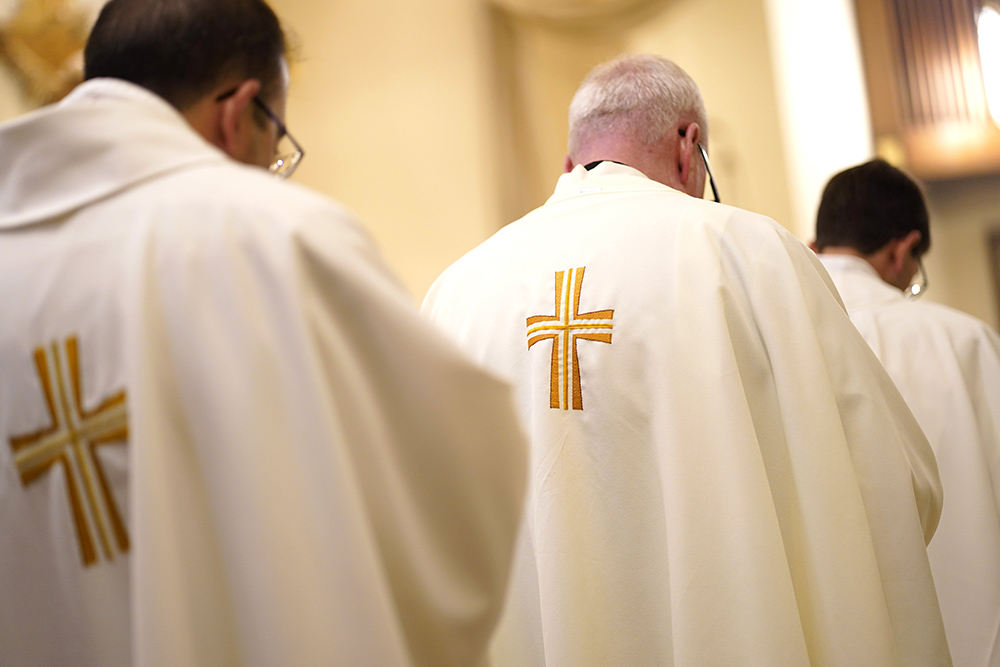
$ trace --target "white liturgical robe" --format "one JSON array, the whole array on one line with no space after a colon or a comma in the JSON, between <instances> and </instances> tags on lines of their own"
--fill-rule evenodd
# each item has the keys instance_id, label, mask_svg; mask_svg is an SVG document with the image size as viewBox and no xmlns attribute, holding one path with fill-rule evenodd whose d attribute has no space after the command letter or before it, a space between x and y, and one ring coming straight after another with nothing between
<instances>
[{"instance_id":1,"label":"white liturgical robe","mask_svg":"<svg viewBox=\"0 0 1000 667\"><path fill-rule=\"evenodd\" d=\"M900 290L884 282L866 260L854 256L826 254L819 256L839 290L851 318L884 365L923 428L935 452L946 499L938 529L928 551L954 664L960 667L1000 667L1000 337L980 320L936 303L906 298Z\"/></svg>"},{"instance_id":2,"label":"white liturgical robe","mask_svg":"<svg viewBox=\"0 0 1000 667\"><path fill-rule=\"evenodd\" d=\"M84 84L61 103L0 126L0 664L43 665L471 665L483 659L501 607L525 492L527 453L508 386L480 369L427 323L386 269L367 235L344 210L317 194L232 161L195 134L179 114L158 97L129 83L99 79Z\"/></svg>"},{"instance_id":3,"label":"white liturgical robe","mask_svg":"<svg viewBox=\"0 0 1000 667\"><path fill-rule=\"evenodd\" d=\"M512 380L531 443L529 498L508 600L491 652L497 666L718 665L943 665L950 661L925 549L938 521L941 498L933 454L900 395L852 325L813 253L774 222L755 214L693 198L650 180L629 167L605 161L589 172L580 166L562 177L547 204L503 229L442 273L425 298L424 310L476 358Z\"/></svg>"}]
</instances>

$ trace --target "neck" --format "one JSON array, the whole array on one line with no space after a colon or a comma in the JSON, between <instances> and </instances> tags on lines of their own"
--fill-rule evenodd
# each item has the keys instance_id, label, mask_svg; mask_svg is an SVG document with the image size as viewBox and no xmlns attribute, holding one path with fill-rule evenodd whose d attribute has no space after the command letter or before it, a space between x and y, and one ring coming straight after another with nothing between
<instances>
[{"instance_id":1,"label":"neck","mask_svg":"<svg viewBox=\"0 0 1000 667\"><path fill-rule=\"evenodd\" d=\"M827 246L818 254L841 255L849 255L859 257L867 260L868 258L857 250L855 248L843 246Z\"/></svg>"},{"instance_id":2,"label":"neck","mask_svg":"<svg viewBox=\"0 0 1000 667\"><path fill-rule=\"evenodd\" d=\"M875 271L884 282L904 291L907 285L900 287L900 278L892 270L891 258L885 247L874 253L866 255L851 247L840 247L828 246L819 254L830 255L844 255L857 257L866 261Z\"/></svg>"},{"instance_id":3,"label":"neck","mask_svg":"<svg viewBox=\"0 0 1000 667\"><path fill-rule=\"evenodd\" d=\"M673 166L677 159L670 158L672 154L668 145L672 135L652 145L646 145L636 141L625 135L616 133L609 133L592 139L569 156L568 170L578 164L586 165L596 161L611 161L626 165L638 170L651 179L675 189L686 192L684 185L680 181ZM676 140L673 147L676 153Z\"/></svg>"}]
</instances>

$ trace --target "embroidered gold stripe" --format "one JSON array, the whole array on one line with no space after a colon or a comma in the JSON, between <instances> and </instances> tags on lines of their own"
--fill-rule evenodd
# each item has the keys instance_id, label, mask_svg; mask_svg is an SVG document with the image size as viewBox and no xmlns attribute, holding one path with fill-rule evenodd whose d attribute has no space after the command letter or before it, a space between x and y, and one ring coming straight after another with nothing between
<instances>
[{"instance_id":1,"label":"embroidered gold stripe","mask_svg":"<svg viewBox=\"0 0 1000 667\"><path fill-rule=\"evenodd\" d=\"M122 405L105 414L95 416L94 420L85 424L77 431L68 430L63 432L47 434L40 436L33 434L27 437L23 436L17 439L11 439L14 450L20 450L14 457L14 461L20 469L31 468L57 457L63 447L72 442L74 433L85 440L93 439L110 430L119 429L118 424L127 418L126 407ZM25 445L32 444L32 440L36 445L28 450Z\"/></svg>"},{"instance_id":2,"label":"embroidered gold stripe","mask_svg":"<svg viewBox=\"0 0 1000 667\"><path fill-rule=\"evenodd\" d=\"M126 527L119 512L104 471L100 465L96 465L95 468L105 503L119 549L123 552L127 552L130 547L130 542ZM117 444L128 439L127 428L123 428L119 431L107 434L105 441L91 441L89 447L92 460L97 461L96 447L110 444Z\"/></svg>"},{"instance_id":3,"label":"embroidered gold stripe","mask_svg":"<svg viewBox=\"0 0 1000 667\"><path fill-rule=\"evenodd\" d=\"M57 384L61 406L65 417L66 426L69 431L72 442L72 450L83 481L89 508L97 528L99 540L104 549L105 555L109 559L113 558L108 540L107 530L97 502L95 485L89 464L81 445L81 436L76 427L75 418L71 415L69 402L65 390L66 384L64 378L59 352L56 345L52 344L53 360L57 378ZM73 387L78 386L75 380ZM70 363L74 360L71 356Z\"/></svg>"},{"instance_id":4,"label":"embroidered gold stripe","mask_svg":"<svg viewBox=\"0 0 1000 667\"><path fill-rule=\"evenodd\" d=\"M542 340L552 340L553 342L550 365L550 378L557 378L559 371L559 357L558 334L545 334L529 340L529 348L536 343ZM558 388L558 383L554 381L550 381L550 407L555 408L560 408L560 400Z\"/></svg>"},{"instance_id":5,"label":"embroidered gold stripe","mask_svg":"<svg viewBox=\"0 0 1000 667\"><path fill-rule=\"evenodd\" d=\"M97 552L88 528L80 493L68 456L64 453L58 458L63 467L74 523L81 551L81 556L85 565L91 565L97 561Z\"/></svg>"},{"instance_id":6,"label":"embroidered gold stripe","mask_svg":"<svg viewBox=\"0 0 1000 667\"><path fill-rule=\"evenodd\" d=\"M57 420L57 413L55 409L47 361L44 352L43 348L37 348L34 353L34 359L49 414L53 421L52 425L31 433L10 438L11 448L16 452L32 445L37 441L57 432L59 428L59 424Z\"/></svg>"},{"instance_id":7,"label":"embroidered gold stripe","mask_svg":"<svg viewBox=\"0 0 1000 667\"><path fill-rule=\"evenodd\" d=\"M569 334L568 330L564 330L563 334L562 359L562 374L563 388L561 406L564 409L568 409L568 392L569 376L568 372L569 360ZM570 295L567 293L564 299L565 305L564 318L563 322L568 325L569 319ZM572 283L573 272L571 269L570 274L570 280ZM568 292L569 285L567 285L567 292Z\"/></svg>"},{"instance_id":8,"label":"embroidered gold stripe","mask_svg":"<svg viewBox=\"0 0 1000 667\"><path fill-rule=\"evenodd\" d=\"M528 335L530 336L540 331L556 330L561 332L566 329L612 329L614 324L553 324L555 325L539 326L535 327L528 330Z\"/></svg>"},{"instance_id":9,"label":"embroidered gold stripe","mask_svg":"<svg viewBox=\"0 0 1000 667\"><path fill-rule=\"evenodd\" d=\"M38 440L37 446L30 449L24 449L14 456L14 460L19 469L23 470L37 466L49 464L60 455L67 444L72 440L68 433L63 432L50 435Z\"/></svg>"}]
</instances>

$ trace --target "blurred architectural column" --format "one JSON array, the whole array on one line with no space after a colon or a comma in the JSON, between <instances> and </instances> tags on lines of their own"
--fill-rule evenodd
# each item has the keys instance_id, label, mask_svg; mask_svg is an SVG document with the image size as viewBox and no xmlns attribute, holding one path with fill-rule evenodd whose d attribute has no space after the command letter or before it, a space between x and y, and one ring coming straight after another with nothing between
<instances>
[{"instance_id":1,"label":"blurred architectural column","mask_svg":"<svg viewBox=\"0 0 1000 667\"><path fill-rule=\"evenodd\" d=\"M830 176L847 167L870 159L874 151L860 48L852 0L766 0L769 34L781 121L784 128L784 146L792 202L793 218L789 228L804 241L813 237L815 213L822 190Z\"/></svg>"}]
</instances>

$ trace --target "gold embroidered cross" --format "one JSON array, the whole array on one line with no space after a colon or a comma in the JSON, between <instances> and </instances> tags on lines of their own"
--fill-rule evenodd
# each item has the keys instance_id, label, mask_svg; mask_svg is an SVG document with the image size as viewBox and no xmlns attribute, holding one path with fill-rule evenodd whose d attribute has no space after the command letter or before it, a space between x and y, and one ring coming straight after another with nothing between
<instances>
[{"instance_id":1,"label":"gold embroidered cross","mask_svg":"<svg viewBox=\"0 0 1000 667\"><path fill-rule=\"evenodd\" d=\"M570 377L572 377L572 410L582 410L583 406L577 344L580 339L611 344L614 309L580 313L579 308L585 267L568 270L569 276L568 281L564 270L555 273L555 314L527 317L528 348L543 340L552 340L550 380L550 408L570 410Z\"/></svg>"},{"instance_id":2,"label":"gold embroidered cross","mask_svg":"<svg viewBox=\"0 0 1000 667\"><path fill-rule=\"evenodd\" d=\"M83 410L78 340L74 337L69 337L62 352L55 342L47 352L42 346L35 350L34 359L52 425L32 433L10 437L10 443L23 485L27 487L57 464L63 467L68 498L84 566L94 565L99 557L95 543L94 532L106 560L114 560L115 548L122 553L129 551L129 537L96 452L97 447L115 443L124 445L128 437L125 391L108 398L92 410Z\"/></svg>"}]
</instances>

